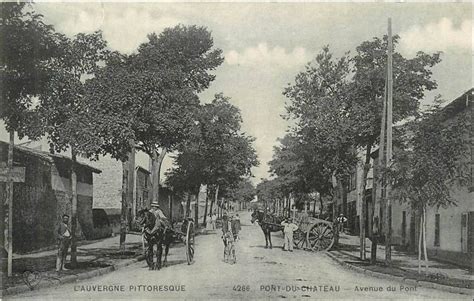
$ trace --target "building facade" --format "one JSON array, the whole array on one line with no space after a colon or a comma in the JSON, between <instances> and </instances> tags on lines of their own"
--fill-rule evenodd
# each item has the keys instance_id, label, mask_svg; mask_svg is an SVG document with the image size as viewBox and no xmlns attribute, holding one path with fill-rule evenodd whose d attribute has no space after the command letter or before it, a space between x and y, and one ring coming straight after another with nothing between
<instances>
[{"instance_id":1,"label":"building facade","mask_svg":"<svg viewBox=\"0 0 474 301\"><path fill-rule=\"evenodd\" d=\"M446 123L461 114L467 114L470 121L470 125L465 132L464 139L466 146L466 158L470 174L470 182L466 185L456 185L451 187L451 195L456 202L455 206L435 208L432 207L427 209L426 218L427 231L426 236L428 253L433 257L455 263L472 268L474 257L474 185L473 174L474 170L473 155L473 122L474 111L472 102L474 89L471 89L444 107L443 112L446 117Z\"/></svg>"},{"instance_id":2,"label":"building facade","mask_svg":"<svg viewBox=\"0 0 474 301\"><path fill-rule=\"evenodd\" d=\"M68 157L25 147L17 146L14 150L14 166L22 166L26 168L24 183L14 183L13 208L13 248L15 252L27 252L56 244L56 237L54 231L63 214L72 215L70 170L72 162ZM78 222L77 237L81 239L91 239L96 238L96 232L93 223L92 215L93 193L93 174L99 174L100 170L82 163L77 163L75 167L77 178L77 212ZM6 166L8 155L8 143L0 141L0 165ZM6 200L6 183L0 183L0 194L2 200Z\"/></svg>"},{"instance_id":3,"label":"building facade","mask_svg":"<svg viewBox=\"0 0 474 301\"><path fill-rule=\"evenodd\" d=\"M474 168L473 161L473 138L472 117L474 113L472 106L473 88L444 107L441 113L445 116L445 122L449 122L459 114L467 114L470 118L471 123L465 130L466 162L469 167L470 184L464 185L452 185L450 193L456 204L448 207L428 207L426 211L426 237L427 249L429 256L442 260L468 267L472 267L474 247L474 195L473 172ZM401 246L417 251L420 228L419 223L421 214L412 210L408 204L403 204L397 201L391 201L391 211L389 216L392 232L392 245ZM384 228L385 214L384 203L380 203L380 190L378 184L374 196L376 200L374 210L374 228L378 229L379 233L385 233ZM373 156L374 162L378 163L378 152L374 151Z\"/></svg>"}]
</instances>

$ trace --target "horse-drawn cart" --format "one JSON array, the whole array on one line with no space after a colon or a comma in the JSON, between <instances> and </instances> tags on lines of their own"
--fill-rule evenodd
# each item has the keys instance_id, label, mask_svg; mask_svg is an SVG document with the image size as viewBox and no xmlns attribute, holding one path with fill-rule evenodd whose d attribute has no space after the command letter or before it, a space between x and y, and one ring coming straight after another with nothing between
<instances>
[{"instance_id":1,"label":"horse-drawn cart","mask_svg":"<svg viewBox=\"0 0 474 301\"><path fill-rule=\"evenodd\" d=\"M189 266L194 262L195 242L195 224L192 218L185 219L178 227L163 226L158 228L158 231L151 232L155 225L155 215L146 209L139 210L137 221L143 228L143 245L147 262L151 270L152 269L161 269L161 258L164 245L165 249L165 258L163 264L166 264L170 244L176 242L183 242L185 245L185 250L186 260ZM157 258L157 262L153 263L155 253ZM156 253L153 247L157 247Z\"/></svg>"},{"instance_id":2,"label":"horse-drawn cart","mask_svg":"<svg viewBox=\"0 0 474 301\"><path fill-rule=\"evenodd\" d=\"M333 227L333 223L328 221L312 217L307 217L306 219L302 218L298 224L298 229L294 233L294 243L295 247L301 249L305 249L313 251L326 251L330 249L333 245L335 240Z\"/></svg>"},{"instance_id":3,"label":"horse-drawn cart","mask_svg":"<svg viewBox=\"0 0 474 301\"><path fill-rule=\"evenodd\" d=\"M294 233L293 240L294 238L294 246L299 249L303 249L313 251L327 251L334 245L335 239L335 235L332 222L308 216L302 213L297 220L298 229ZM266 245L270 244L270 249L272 246L270 233L283 230L281 222L285 217L278 217L268 213L266 213L261 210L256 210L252 215L252 223L257 220L265 235Z\"/></svg>"},{"instance_id":4,"label":"horse-drawn cart","mask_svg":"<svg viewBox=\"0 0 474 301\"><path fill-rule=\"evenodd\" d=\"M194 262L195 240L195 232L194 221L190 219L187 222L182 224L185 225L185 232L182 232L183 228L183 226L181 231L175 230L177 229L172 229L173 232L176 238L176 239L181 240L184 242L186 251L186 257L188 265L192 264Z\"/></svg>"}]
</instances>

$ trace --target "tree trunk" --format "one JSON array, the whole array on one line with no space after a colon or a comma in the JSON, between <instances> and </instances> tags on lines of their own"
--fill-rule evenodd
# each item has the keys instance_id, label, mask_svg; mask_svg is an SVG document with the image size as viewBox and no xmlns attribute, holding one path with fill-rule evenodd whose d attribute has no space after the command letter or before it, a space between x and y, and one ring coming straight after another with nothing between
<instances>
[{"instance_id":1,"label":"tree trunk","mask_svg":"<svg viewBox=\"0 0 474 301\"><path fill-rule=\"evenodd\" d=\"M289 193L288 195L287 202L288 200L288 205L287 203L288 207L287 210L288 210L287 214L287 218L290 218L291 216L291 193Z\"/></svg>"},{"instance_id":2,"label":"tree trunk","mask_svg":"<svg viewBox=\"0 0 474 301\"><path fill-rule=\"evenodd\" d=\"M377 258L377 247L379 235L380 230L379 229L378 218L376 221L375 218L375 205L377 186L377 180L376 182L374 178L372 190L372 197L373 201L371 202L370 211L370 217L369 217L371 222L370 226L371 232L370 230L371 240L371 254L370 263L372 264L376 264Z\"/></svg>"},{"instance_id":3,"label":"tree trunk","mask_svg":"<svg viewBox=\"0 0 474 301\"><path fill-rule=\"evenodd\" d=\"M209 198L208 197L208 192L206 188L206 199L203 220L203 225L205 228L207 219L208 211L208 202Z\"/></svg>"},{"instance_id":4,"label":"tree trunk","mask_svg":"<svg viewBox=\"0 0 474 301\"><path fill-rule=\"evenodd\" d=\"M211 201L209 209L209 212L212 216L213 214L214 204L215 202L213 197L211 200Z\"/></svg>"},{"instance_id":5,"label":"tree trunk","mask_svg":"<svg viewBox=\"0 0 474 301\"><path fill-rule=\"evenodd\" d=\"M154 150L152 156L152 202L159 202L159 191L160 175L162 163L167 152L167 148L163 148L161 152L159 153L158 154L158 150Z\"/></svg>"},{"instance_id":6,"label":"tree trunk","mask_svg":"<svg viewBox=\"0 0 474 301\"><path fill-rule=\"evenodd\" d=\"M429 265L427 253L426 234L426 206L423 206L423 247L425 263L425 271L427 274L428 270L428 265Z\"/></svg>"},{"instance_id":7,"label":"tree trunk","mask_svg":"<svg viewBox=\"0 0 474 301\"><path fill-rule=\"evenodd\" d=\"M187 198L185 212L185 218L189 218L190 216L190 207L191 199L191 195L192 194L188 193Z\"/></svg>"},{"instance_id":8,"label":"tree trunk","mask_svg":"<svg viewBox=\"0 0 474 301\"><path fill-rule=\"evenodd\" d=\"M168 196L169 206L169 218L171 223L173 223L173 205L172 190Z\"/></svg>"},{"instance_id":9,"label":"tree trunk","mask_svg":"<svg viewBox=\"0 0 474 301\"><path fill-rule=\"evenodd\" d=\"M218 185L217 185L214 198L215 203L218 207L218 216L221 217L219 214L219 207L220 207L218 203L218 198L219 190L220 186Z\"/></svg>"},{"instance_id":10,"label":"tree trunk","mask_svg":"<svg viewBox=\"0 0 474 301\"><path fill-rule=\"evenodd\" d=\"M127 202L128 178L129 170L128 172L129 165L127 161L123 161L122 164L122 182L121 205L121 213L120 226L121 224L120 231L120 249L123 253L125 250L125 245L127 225L128 224L127 217L127 207L128 209Z\"/></svg>"},{"instance_id":11,"label":"tree trunk","mask_svg":"<svg viewBox=\"0 0 474 301\"><path fill-rule=\"evenodd\" d=\"M6 188L6 195L8 206L8 235L7 239L8 243L8 254L4 248L5 219L4 204L3 199L0 204L1 210L0 221L1 225L1 243L0 247L2 251L1 257L2 269L1 282L0 286L3 288L6 283L6 279L5 275L12 276L13 254L13 239L12 235L13 221L13 205L14 183L10 177L5 184ZM8 171L8 175L12 175L11 174L13 168L14 142L14 131L9 131L9 143L7 165ZM7 253L7 261L5 265L4 261L5 259L3 255Z\"/></svg>"},{"instance_id":12,"label":"tree trunk","mask_svg":"<svg viewBox=\"0 0 474 301\"><path fill-rule=\"evenodd\" d=\"M136 209L136 204L134 195L136 190L135 189L135 142L131 140L131 151L128 160L128 167L127 190L127 222L129 227L133 217L135 219ZM130 216L130 210L132 214Z\"/></svg>"},{"instance_id":13,"label":"tree trunk","mask_svg":"<svg viewBox=\"0 0 474 301\"><path fill-rule=\"evenodd\" d=\"M420 222L419 233L418 250L418 274L422 273L421 272L421 262L422 246L423 238L422 240L423 219L423 215L420 215Z\"/></svg>"},{"instance_id":14,"label":"tree trunk","mask_svg":"<svg viewBox=\"0 0 474 301\"><path fill-rule=\"evenodd\" d=\"M199 208L199 194L200 188L198 185L198 189L196 194L195 209L195 226L198 227L199 227L198 216L199 216L198 212Z\"/></svg>"},{"instance_id":15,"label":"tree trunk","mask_svg":"<svg viewBox=\"0 0 474 301\"><path fill-rule=\"evenodd\" d=\"M366 153L364 166L363 171L360 195L361 201L361 211L359 223L360 225L360 259L365 261L366 257L366 253L365 249L366 245L365 243L366 231L366 226L365 228L366 222L366 191L367 177L370 167L370 159L372 144L368 144L366 147Z\"/></svg>"},{"instance_id":16,"label":"tree trunk","mask_svg":"<svg viewBox=\"0 0 474 301\"><path fill-rule=\"evenodd\" d=\"M77 264L77 177L75 167L76 169L76 152L75 148L71 145L71 160L72 158L70 174L71 186L71 196L72 194L71 201L72 207L71 228L71 264L74 268Z\"/></svg>"}]
</instances>

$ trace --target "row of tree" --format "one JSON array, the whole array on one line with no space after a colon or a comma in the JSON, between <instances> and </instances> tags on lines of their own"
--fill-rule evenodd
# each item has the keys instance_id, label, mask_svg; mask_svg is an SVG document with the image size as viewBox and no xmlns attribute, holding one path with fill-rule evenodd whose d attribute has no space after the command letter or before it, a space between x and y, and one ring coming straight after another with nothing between
<instances>
[{"instance_id":1,"label":"row of tree","mask_svg":"<svg viewBox=\"0 0 474 301\"><path fill-rule=\"evenodd\" d=\"M327 46L318 54L283 92L288 99L285 118L294 124L280 141L280 145L274 148L273 160L269 162L273 178L263 184L270 188L269 199L276 201L293 196L318 192L321 197L334 204L334 197L346 198L346 187L350 177L358 165L363 169L359 200L366 200L367 177L371 166L371 156L379 144L386 87L387 65L387 36L362 42L356 49L355 54L346 53L337 59ZM437 83L432 77L432 68L441 61L439 53L427 54L420 51L412 58L406 58L396 51L393 55L393 123L403 125L395 128L394 139L395 154L393 164L378 173L388 179L382 185L392 185L394 192L389 198L408 202L417 208L446 205L455 202L449 194L449 183L465 179L464 167L459 157L466 153L462 136L467 128L465 118L458 118L448 126L440 121L441 107L438 102L427 110L419 106L427 91L437 89ZM365 234L365 217L361 213L360 228L361 236ZM400 38L394 35L393 42L396 46ZM361 245L362 256L365 260L365 247ZM333 206L332 217L337 209Z\"/></svg>"},{"instance_id":2,"label":"row of tree","mask_svg":"<svg viewBox=\"0 0 474 301\"><path fill-rule=\"evenodd\" d=\"M195 193L200 184L215 185L218 195L218 187L230 189L243 180L258 163L252 144L253 138L240 131L241 118L239 110L230 104L226 97L218 94L210 104L201 105L198 94L208 88L215 77L211 72L223 62L222 51L214 47L211 33L204 27L179 25L165 30L159 34L150 33L146 42L141 44L134 53L127 55L109 49L100 31L89 34L80 33L71 38L55 31L53 27L44 23L43 16L35 13L32 5L21 3L1 3L0 38L2 42L2 49L0 58L2 87L0 116L9 131L12 151L15 131L20 138L37 139L46 135L52 152L60 152L70 150L73 163L71 167L72 201L72 231L74 235L77 224L76 210L77 206L75 162L78 155L95 160L104 154L124 162L124 179L123 190L126 191L128 171L126 161L137 150L145 152L152 158L152 200L158 200L160 170L163 159L167 153L176 153L177 168L170 173L169 183L175 188ZM126 212L127 196L124 192L122 199L122 212ZM75 261L75 236L72 238L72 260ZM121 247L125 240L125 226L121 234ZM127 225L124 214L121 224Z\"/></svg>"}]
</instances>

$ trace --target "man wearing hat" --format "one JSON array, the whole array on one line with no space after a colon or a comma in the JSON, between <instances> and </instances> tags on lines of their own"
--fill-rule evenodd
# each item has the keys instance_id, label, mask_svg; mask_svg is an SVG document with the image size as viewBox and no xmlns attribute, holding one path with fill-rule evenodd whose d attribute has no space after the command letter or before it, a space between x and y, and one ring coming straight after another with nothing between
<instances>
[{"instance_id":1,"label":"man wearing hat","mask_svg":"<svg viewBox=\"0 0 474 301\"><path fill-rule=\"evenodd\" d=\"M150 213L151 211L154 215L156 220L155 221L155 225L151 232L151 233L155 233L158 229L160 226L164 226L166 228L170 226L170 222L164 214L158 202L153 201L151 204L151 208Z\"/></svg>"},{"instance_id":2,"label":"man wearing hat","mask_svg":"<svg viewBox=\"0 0 474 301\"><path fill-rule=\"evenodd\" d=\"M56 271L59 272L62 270L69 270L64 267L65 264L72 233L69 227L69 215L64 214L61 221L58 225L55 232L58 243L58 250L56 264Z\"/></svg>"}]
</instances>

